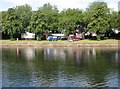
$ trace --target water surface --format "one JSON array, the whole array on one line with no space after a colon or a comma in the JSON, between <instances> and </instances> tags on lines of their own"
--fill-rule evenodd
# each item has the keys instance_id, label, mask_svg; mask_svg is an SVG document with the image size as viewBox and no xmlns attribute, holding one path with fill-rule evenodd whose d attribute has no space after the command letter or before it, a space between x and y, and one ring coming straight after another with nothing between
<instances>
[{"instance_id":1,"label":"water surface","mask_svg":"<svg viewBox=\"0 0 120 89\"><path fill-rule=\"evenodd\" d=\"M116 49L108 49L102 48L104 49L96 48L33 48L27 47L29 48L2 48L2 86L5 87L118 87L118 50Z\"/></svg>"}]
</instances>

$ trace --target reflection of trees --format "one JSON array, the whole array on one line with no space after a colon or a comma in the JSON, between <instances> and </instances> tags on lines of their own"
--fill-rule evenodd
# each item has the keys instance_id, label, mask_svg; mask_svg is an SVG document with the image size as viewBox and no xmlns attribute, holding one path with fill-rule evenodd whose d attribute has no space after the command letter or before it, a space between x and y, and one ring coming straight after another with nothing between
<instances>
[{"instance_id":1,"label":"reflection of trees","mask_svg":"<svg viewBox=\"0 0 120 89\"><path fill-rule=\"evenodd\" d=\"M87 83L90 83L92 85L96 85L96 84L100 85L101 83L101 86L105 86L103 85L105 84L107 75L108 75L112 72L115 71L113 72L117 71L117 67L115 61L115 54L116 52L112 50L107 51L98 49L99 50L93 49L83 49L85 50L81 49L72 49L73 54L69 51L66 52L68 53L66 57L65 63L59 65L62 71L64 71L66 77L68 76L72 76L71 79L73 78L77 78L82 74L84 73L86 75L86 79L87 77L89 78L89 82ZM80 57L75 57L77 52L77 56L78 56ZM109 57L107 56L105 55L109 55ZM78 76L75 75L78 74ZM96 51L98 52L95 52ZM113 55L110 55L111 54Z\"/></svg>"},{"instance_id":2,"label":"reflection of trees","mask_svg":"<svg viewBox=\"0 0 120 89\"><path fill-rule=\"evenodd\" d=\"M110 74L110 72L116 70L117 67L115 67L115 61L114 57L113 57L115 52L113 51L109 51L111 52L101 50L97 50L96 54L96 58L95 62L93 57L90 57L88 60L88 62L86 68L86 72L85 70L86 73L89 78L91 84L94 85L98 84L98 86L104 86L104 85L106 81L106 76ZM112 52L112 56L110 55ZM107 56L105 55L109 55L109 57ZM112 57L114 58L111 58Z\"/></svg>"},{"instance_id":3,"label":"reflection of trees","mask_svg":"<svg viewBox=\"0 0 120 89\"><path fill-rule=\"evenodd\" d=\"M66 53L65 53L64 49L58 48L44 48L44 59L47 60L65 60Z\"/></svg>"},{"instance_id":4,"label":"reflection of trees","mask_svg":"<svg viewBox=\"0 0 120 89\"><path fill-rule=\"evenodd\" d=\"M61 60L44 60L44 56L47 56L42 54L45 52L42 50L36 53L40 55L36 55L35 66L36 71L40 71L36 74L39 76L37 77L42 76L41 78L49 82L46 82L50 84L53 82L57 81L58 78L63 78L58 76L59 73L57 72L62 72L64 73L63 76L70 79L77 78L84 73L86 75L86 79L88 76L90 84L93 85L106 82L106 76L109 75L110 72L116 68L115 66L114 68L115 63L114 60L114 56L113 58L109 57L109 61L107 55L112 53L112 56L116 55L114 53L116 52L112 51L108 52L109 51L105 51L98 49L95 53L96 49L71 49L72 51L65 49L64 48L64 52L66 52L66 58L64 62ZM52 54L53 56L55 55L53 54ZM41 73L42 70L42 75Z\"/></svg>"},{"instance_id":5,"label":"reflection of trees","mask_svg":"<svg viewBox=\"0 0 120 89\"><path fill-rule=\"evenodd\" d=\"M116 52L111 50L107 51L109 50L92 49L70 48L60 49L56 48L52 49L52 56L48 55L50 54L45 53L47 49L34 49L34 55L31 61L26 61L26 58L24 50L26 49L20 48L18 53L17 51L16 53L16 49L14 48L11 49L4 49L2 50L3 62L3 74L5 74L8 76L8 80L10 80L14 82L15 83L18 78L18 81L16 82L23 82L23 83L27 82L28 86L30 86L28 82L36 80L38 83L39 81L38 86L49 86L55 84L59 84L59 80L63 81L60 79L62 78L66 78L66 81L73 81L77 80L79 82L80 77L83 76L87 76L83 78L87 78L84 80L86 81L92 85L103 83L105 84L106 80L106 76L110 74L110 72L115 71L117 70L117 66L115 60L115 58ZM64 57L60 57L60 55L63 55L64 53ZM3 80L5 80L6 75L4 78ZM16 54L19 53L19 55ZM56 54L57 52L57 56Z\"/></svg>"},{"instance_id":6,"label":"reflection of trees","mask_svg":"<svg viewBox=\"0 0 120 89\"><path fill-rule=\"evenodd\" d=\"M35 56L35 49L33 48L27 47L29 48L25 48L21 49L21 52L23 56L24 56L26 60L32 60Z\"/></svg>"},{"instance_id":7,"label":"reflection of trees","mask_svg":"<svg viewBox=\"0 0 120 89\"><path fill-rule=\"evenodd\" d=\"M2 48L0 48L0 88L2 88Z\"/></svg>"},{"instance_id":8,"label":"reflection of trees","mask_svg":"<svg viewBox=\"0 0 120 89\"><path fill-rule=\"evenodd\" d=\"M41 50L36 50L36 56L34 61L33 59L34 69L36 73L37 78L41 80L42 84L41 86L44 86L49 85L55 81L57 77L58 69L58 62L55 60L44 60L44 56L43 53L44 55L44 50L40 49Z\"/></svg>"},{"instance_id":9,"label":"reflection of trees","mask_svg":"<svg viewBox=\"0 0 120 89\"><path fill-rule=\"evenodd\" d=\"M29 82L30 77L31 77L29 73L28 66L27 66L24 58L22 57L21 59L21 55L17 56L16 53L16 48L9 49L7 48L8 49L3 49L2 51L3 55L2 53L2 60L3 58L2 63L2 78L3 86L22 86L18 84L23 83L24 86L24 83L27 87L28 86L26 82Z\"/></svg>"}]
</instances>

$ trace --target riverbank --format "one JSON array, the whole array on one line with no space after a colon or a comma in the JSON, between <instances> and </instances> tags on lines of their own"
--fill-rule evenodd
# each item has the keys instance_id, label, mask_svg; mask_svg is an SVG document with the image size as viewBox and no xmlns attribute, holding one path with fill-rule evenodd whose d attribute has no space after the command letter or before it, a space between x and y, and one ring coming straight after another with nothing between
<instances>
[{"instance_id":1,"label":"riverbank","mask_svg":"<svg viewBox=\"0 0 120 89\"><path fill-rule=\"evenodd\" d=\"M4 47L113 47L118 48L119 44L119 42L120 40L116 40L112 39L113 40L103 40L99 41L93 40L83 40L70 42L68 41L43 41L29 40L22 40L16 41L4 40L0 40L1 46Z\"/></svg>"}]
</instances>

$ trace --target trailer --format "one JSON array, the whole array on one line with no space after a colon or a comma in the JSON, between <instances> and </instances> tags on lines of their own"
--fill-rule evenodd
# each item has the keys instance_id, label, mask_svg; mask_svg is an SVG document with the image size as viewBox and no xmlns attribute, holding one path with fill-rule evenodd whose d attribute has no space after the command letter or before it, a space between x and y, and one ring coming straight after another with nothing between
<instances>
[{"instance_id":1,"label":"trailer","mask_svg":"<svg viewBox=\"0 0 120 89\"><path fill-rule=\"evenodd\" d=\"M81 40L82 38L82 34L70 34L68 37L68 41L72 41Z\"/></svg>"},{"instance_id":2,"label":"trailer","mask_svg":"<svg viewBox=\"0 0 120 89\"><path fill-rule=\"evenodd\" d=\"M26 32L21 34L21 39L24 40L35 40L35 34L34 33Z\"/></svg>"}]
</instances>

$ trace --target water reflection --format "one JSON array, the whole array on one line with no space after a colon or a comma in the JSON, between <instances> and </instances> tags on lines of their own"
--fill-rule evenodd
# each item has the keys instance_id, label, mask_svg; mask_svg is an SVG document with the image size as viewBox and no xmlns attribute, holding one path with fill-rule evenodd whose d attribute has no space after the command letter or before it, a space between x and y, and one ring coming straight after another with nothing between
<instances>
[{"instance_id":1,"label":"water reflection","mask_svg":"<svg viewBox=\"0 0 120 89\"><path fill-rule=\"evenodd\" d=\"M65 56L66 56L64 49L58 48L52 49L54 48L45 48L44 51L44 59L47 60L52 59L56 60L60 59L65 60Z\"/></svg>"},{"instance_id":2,"label":"water reflection","mask_svg":"<svg viewBox=\"0 0 120 89\"><path fill-rule=\"evenodd\" d=\"M35 56L35 49L31 48L24 48L26 49L22 49L21 51L24 56L25 56L27 60L32 60Z\"/></svg>"},{"instance_id":3,"label":"water reflection","mask_svg":"<svg viewBox=\"0 0 120 89\"><path fill-rule=\"evenodd\" d=\"M2 88L2 49L0 47L0 88Z\"/></svg>"},{"instance_id":4,"label":"water reflection","mask_svg":"<svg viewBox=\"0 0 120 89\"><path fill-rule=\"evenodd\" d=\"M2 48L2 55L3 63L2 67L3 71L2 73L3 79L2 77L3 82L2 85L5 86L9 86L14 87L18 86L25 87L23 86L34 87L38 87L42 86L42 87L46 86L55 87L91 87L95 86L102 87L106 86L111 87L118 87L118 50L114 49L106 49L86 48L38 48Z\"/></svg>"}]
</instances>

